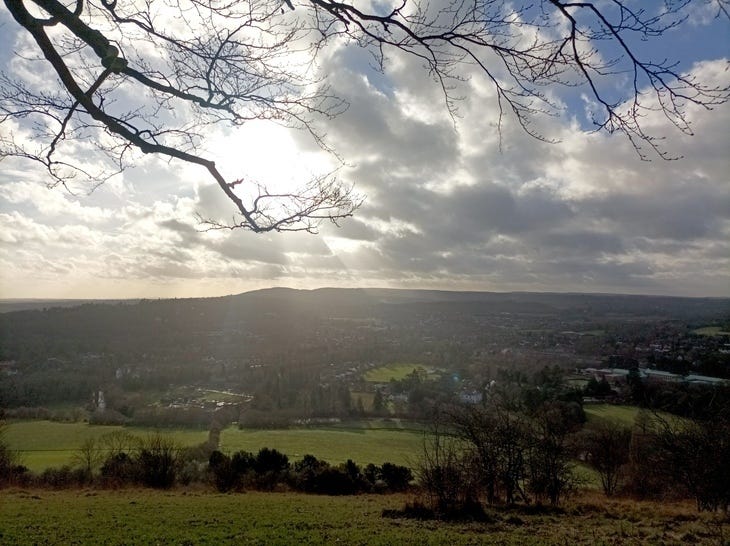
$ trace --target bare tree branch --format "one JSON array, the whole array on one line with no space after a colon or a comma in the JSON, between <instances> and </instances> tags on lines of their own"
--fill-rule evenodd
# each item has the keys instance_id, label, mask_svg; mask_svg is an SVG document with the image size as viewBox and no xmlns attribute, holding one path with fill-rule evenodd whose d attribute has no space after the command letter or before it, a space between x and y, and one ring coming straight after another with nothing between
<instances>
[{"instance_id":1,"label":"bare tree branch","mask_svg":"<svg viewBox=\"0 0 730 546\"><path fill-rule=\"evenodd\" d=\"M661 147L661 136L646 131L645 115L658 109L681 133L692 134L687 105L710 108L728 101L729 87L708 85L680 69L674 60L645 58L636 40L652 40L687 22L690 0L665 0L659 10L617 0L586 2L555 0L507 3L496 0L446 0L438 3L404 0L364 7L336 0L248 0L244 1L168 0L153 3L128 0L75 0L69 7L59 0L3 0L14 20L32 37L46 65L52 67L58 82L41 90L37 84L0 75L0 122L15 121L22 134L5 131L0 136L0 156L20 156L43 164L54 185L84 179L94 187L129 167L129 152L134 149L202 167L236 207L231 223L201 218L202 228L316 232L322 220L336 222L353 214L362 200L332 173L306 181L300 190L290 193L270 192L260 181L227 180L212 160L200 151L206 126L220 123L242 125L252 120L266 120L307 131L322 148L332 151L316 124L344 112L348 102L332 94L318 68L318 60L330 43L364 48L373 54L378 69L386 71L389 54L406 54L420 60L441 90L447 111L457 119L460 83L481 76L495 91L499 132L506 115L511 115L530 136L551 142L533 122L544 115L560 115L562 106L544 90L565 87L584 90L594 105L593 120L596 130L624 134L644 160L654 154L671 159ZM94 145L106 165L85 164L75 147ZM701 0L722 18L728 19L728 0ZM614 83L617 76L629 78L629 93L617 94Z\"/></svg>"}]
</instances>

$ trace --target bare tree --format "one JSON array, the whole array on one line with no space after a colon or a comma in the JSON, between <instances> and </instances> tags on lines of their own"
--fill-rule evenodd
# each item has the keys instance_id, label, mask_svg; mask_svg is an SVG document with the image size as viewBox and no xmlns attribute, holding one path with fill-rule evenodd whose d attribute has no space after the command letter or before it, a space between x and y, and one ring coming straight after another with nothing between
<instances>
[{"instance_id":1,"label":"bare tree","mask_svg":"<svg viewBox=\"0 0 730 546\"><path fill-rule=\"evenodd\" d=\"M83 441L80 447L75 453L73 457L73 462L82 469L86 476L87 480L91 480L95 469L101 464L104 454L100 447L100 444L96 438L90 437Z\"/></svg>"},{"instance_id":2,"label":"bare tree","mask_svg":"<svg viewBox=\"0 0 730 546\"><path fill-rule=\"evenodd\" d=\"M438 515L449 517L478 502L479 498L479 478L474 471L473 459L464 441L456 436L436 420L428 434L424 436L423 454L416 468L418 481L427 495L429 505Z\"/></svg>"},{"instance_id":3,"label":"bare tree","mask_svg":"<svg viewBox=\"0 0 730 546\"><path fill-rule=\"evenodd\" d=\"M509 411L502 400L491 400L487 406L456 406L448 410L448 419L456 435L470 447L474 464L474 472L478 477L487 502L491 504L503 501L508 504L512 504L519 500L527 501L524 485L526 478L526 461L529 444L528 429L524 417Z\"/></svg>"},{"instance_id":4,"label":"bare tree","mask_svg":"<svg viewBox=\"0 0 730 546\"><path fill-rule=\"evenodd\" d=\"M727 513L730 506L730 468L728 464L730 457L730 422L727 409L705 421L684 419L657 414L652 415L655 428L655 443L661 475L680 490L685 490L695 498L698 510L721 511Z\"/></svg>"},{"instance_id":5,"label":"bare tree","mask_svg":"<svg viewBox=\"0 0 730 546\"><path fill-rule=\"evenodd\" d=\"M315 122L342 113L348 103L332 94L317 68L320 57L331 43L365 48L373 54L376 68L384 69L389 54L399 52L419 58L442 90L447 110L456 116L460 82L472 76L482 77L496 90L500 128L504 114L512 115L530 135L549 140L533 123L536 117L560 113L561 106L546 89L564 86L581 88L593 102L596 129L625 134L643 158L652 150L664 156L656 136L646 132L641 120L649 110L658 109L682 132L692 133L685 109L690 103L708 108L728 100L728 87L708 85L681 71L673 61L646 58L638 45L686 22L690 0L665 0L655 11L627 1L589 2L550 0L506 2L490 0L428 2L404 0L361 6L337 0L250 0L242 1L172 0L153 2L125 0L4 0L7 10L37 46L38 60L52 67L56 82L33 82L3 74L0 80L0 122L14 121L0 137L0 154L24 157L42 163L56 185L85 178L98 185L134 162L134 150L200 166L235 205L236 215L230 223L208 222L208 228L242 228L258 232L294 230L316 231L322 220L337 221L352 214L361 202L351 188L332 173L311 179L298 192L278 193L243 177L228 180L200 148L207 126L222 123L240 125L257 118L307 130L322 147L329 149ZM629 97L617 97L612 89L617 73L629 78ZM718 17L728 17L726 0L702 0L716 6ZM83 159L91 147L102 154L106 164ZM242 171L247 154L242 150Z\"/></svg>"},{"instance_id":6,"label":"bare tree","mask_svg":"<svg viewBox=\"0 0 730 546\"><path fill-rule=\"evenodd\" d=\"M140 480L145 485L156 488L170 488L174 483L181 465L180 448L173 440L158 433L150 435L142 441L136 459Z\"/></svg>"},{"instance_id":7,"label":"bare tree","mask_svg":"<svg viewBox=\"0 0 730 546\"><path fill-rule=\"evenodd\" d=\"M612 496L616 491L625 466L629 461L631 437L631 430L621 423L607 420L603 420L597 423L589 425L583 432L582 445L587 457L587 461L599 474L603 490L606 496Z\"/></svg>"},{"instance_id":8,"label":"bare tree","mask_svg":"<svg viewBox=\"0 0 730 546\"><path fill-rule=\"evenodd\" d=\"M112 457L120 454L133 452L138 450L141 442L140 438L135 436L124 430L118 430L102 435L97 441L97 448L102 452L105 457Z\"/></svg>"},{"instance_id":9,"label":"bare tree","mask_svg":"<svg viewBox=\"0 0 730 546\"><path fill-rule=\"evenodd\" d=\"M552 505L558 505L562 499L574 491L577 485L577 479L573 470L571 438L571 434L576 431L576 425L570 417L568 406L560 402L553 401L544 403L532 422L533 428L528 462L529 474L529 488L539 500L548 499Z\"/></svg>"}]
</instances>

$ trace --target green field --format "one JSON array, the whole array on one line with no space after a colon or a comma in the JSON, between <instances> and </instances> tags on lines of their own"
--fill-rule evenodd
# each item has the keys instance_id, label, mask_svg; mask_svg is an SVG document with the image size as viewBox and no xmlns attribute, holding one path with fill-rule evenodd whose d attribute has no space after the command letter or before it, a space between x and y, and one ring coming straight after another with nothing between
<instances>
[{"instance_id":1,"label":"green field","mask_svg":"<svg viewBox=\"0 0 730 546\"><path fill-rule=\"evenodd\" d=\"M417 460L423 447L423 432L413 430L331 427L324 428L273 430L241 430L231 427L222 432L221 439L221 446L223 450L232 452L242 450L255 452L262 447L274 448L287 454L291 460L299 459L308 453L332 463L339 463L351 459L360 464L391 462L403 465L412 466Z\"/></svg>"},{"instance_id":2,"label":"green field","mask_svg":"<svg viewBox=\"0 0 730 546\"><path fill-rule=\"evenodd\" d=\"M372 420L319 428L299 428L280 430L240 430L236 427L226 428L221 435L221 449L228 452L243 450L256 452L263 447L275 448L287 454L292 461L306 454L311 454L333 463L343 462L350 458L361 464L390 462L406 465L415 464L422 447L423 432L407 428L397 420ZM111 432L122 430L143 437L156 431L152 429L129 427L91 425L84 423L61 423L46 421L23 421L7 424L5 438L11 449L18 452L22 463L32 470L37 472L49 467L56 467L72 463L74 454L86 439L99 437ZM203 443L209 434L203 430L162 430L161 434L171 437L181 446L190 446Z\"/></svg>"},{"instance_id":3,"label":"green field","mask_svg":"<svg viewBox=\"0 0 730 546\"><path fill-rule=\"evenodd\" d=\"M722 327L712 326L710 327L706 327L693 330L692 334L693 333L699 335L709 336L730 335L730 332L722 330Z\"/></svg>"},{"instance_id":4,"label":"green field","mask_svg":"<svg viewBox=\"0 0 730 546\"><path fill-rule=\"evenodd\" d=\"M424 369L427 373L431 374L435 372L432 368L416 364L392 364L375 368L367 371L363 376L366 382L386 383L392 380L402 380L416 369L420 368Z\"/></svg>"},{"instance_id":5,"label":"green field","mask_svg":"<svg viewBox=\"0 0 730 546\"><path fill-rule=\"evenodd\" d=\"M615 421L623 424L629 427L633 427L635 419L641 409L635 406L603 404L586 404L584 410L589 422L603 419Z\"/></svg>"},{"instance_id":6,"label":"green field","mask_svg":"<svg viewBox=\"0 0 730 546\"><path fill-rule=\"evenodd\" d=\"M622 424L629 428L634 426L636 418L643 409L635 406L623 405L599 404L585 404L584 409L589 423L601 420L611 420ZM663 420L670 423L681 424L684 419L665 412L652 410L643 410L647 412L647 417L651 419L658 417Z\"/></svg>"},{"instance_id":7,"label":"green field","mask_svg":"<svg viewBox=\"0 0 730 546\"><path fill-rule=\"evenodd\" d=\"M221 494L197 490L158 491L126 489L114 491L96 490L48 491L47 490L0 490L0 543L17 545L44 544L220 545L235 544L283 545L292 544L433 545L501 544L505 546L566 545L722 544L722 536L727 537L730 525L707 514L697 514L690 503L672 505L607 499L590 493L568 503L563 513L550 512L529 514L518 509L493 511L490 523L450 523L381 517L383 509L400 509L408 498L403 495L332 497L287 493L267 493Z\"/></svg>"},{"instance_id":8,"label":"green field","mask_svg":"<svg viewBox=\"0 0 730 546\"><path fill-rule=\"evenodd\" d=\"M33 471L41 471L49 467L57 467L71 463L75 453L87 438L98 438L108 433L123 430L131 434L144 437L157 431L147 428L93 425L86 423L63 423L47 421L20 421L10 423L6 426L5 438L10 448L18 453L23 464ZM166 430L160 433L172 438L181 446L191 446L206 441L208 434L205 430Z\"/></svg>"}]
</instances>

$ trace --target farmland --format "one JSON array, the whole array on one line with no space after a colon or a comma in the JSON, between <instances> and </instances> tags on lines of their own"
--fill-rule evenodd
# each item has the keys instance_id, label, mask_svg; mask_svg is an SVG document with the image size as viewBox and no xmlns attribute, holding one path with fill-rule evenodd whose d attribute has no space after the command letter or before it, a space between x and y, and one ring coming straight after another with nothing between
<instances>
[{"instance_id":1,"label":"farmland","mask_svg":"<svg viewBox=\"0 0 730 546\"><path fill-rule=\"evenodd\" d=\"M375 368L367 371L364 375L364 379L369 382L382 383L386 383L392 380L402 380L415 370L421 368L430 374L436 373L434 369L417 364L404 364L392 364Z\"/></svg>"},{"instance_id":2,"label":"farmland","mask_svg":"<svg viewBox=\"0 0 730 546\"><path fill-rule=\"evenodd\" d=\"M527 511L516 509L502 509L491 512L487 523L451 523L382 517L383 509L400 509L408 498L402 495L341 497L330 497L285 493L218 494L199 490L176 490L165 492L145 490L76 490L58 491L13 489L0 491L0 542L10 544L318 544L334 543L355 544L501 544L505 545L568 544L719 544L730 530L728 524L709 514L697 514L689 503L667 504L604 499L594 494L587 494L568 503L563 511Z\"/></svg>"},{"instance_id":3,"label":"farmland","mask_svg":"<svg viewBox=\"0 0 730 546\"><path fill-rule=\"evenodd\" d=\"M693 334L704 336L726 336L730 335L730 332L726 331L721 327L715 326L709 326L693 330Z\"/></svg>"},{"instance_id":4,"label":"farmland","mask_svg":"<svg viewBox=\"0 0 730 546\"><path fill-rule=\"evenodd\" d=\"M381 429L332 427L328 428L272 430L241 431L235 428L227 428L221 436L221 446L224 450L232 452L242 450L255 452L262 447L270 447L286 453L292 459L297 459L307 454L312 454L331 463L339 463L351 459L359 464L391 462L398 464L410 466L416 461L422 448L423 433L415 430Z\"/></svg>"},{"instance_id":5,"label":"farmland","mask_svg":"<svg viewBox=\"0 0 730 546\"><path fill-rule=\"evenodd\" d=\"M636 417L640 410L637 406L601 404L588 404L584 406L584 410L589 421L606 420L616 421L628 427L633 426Z\"/></svg>"},{"instance_id":6,"label":"farmland","mask_svg":"<svg viewBox=\"0 0 730 546\"><path fill-rule=\"evenodd\" d=\"M221 450L231 452L242 450L255 452L264 447L276 448L295 459L307 454L311 454L335 464L351 459L361 464L374 463L381 464L386 461L402 464L411 463L417 459L422 445L422 431L399 428L399 422L384 422L375 420L349 424L337 427L315 428L295 428L283 430L240 430L236 427L226 428L221 435ZM23 463L33 471L41 471L49 467L70 464L75 453L86 439L100 437L107 433L122 430L143 437L156 431L150 429L131 427L89 425L85 423L59 423L47 421L21 421L8 424L5 435L10 448L18 452ZM162 435L171 437L181 447L199 444L207 439L207 431L191 429L161 430Z\"/></svg>"}]
</instances>

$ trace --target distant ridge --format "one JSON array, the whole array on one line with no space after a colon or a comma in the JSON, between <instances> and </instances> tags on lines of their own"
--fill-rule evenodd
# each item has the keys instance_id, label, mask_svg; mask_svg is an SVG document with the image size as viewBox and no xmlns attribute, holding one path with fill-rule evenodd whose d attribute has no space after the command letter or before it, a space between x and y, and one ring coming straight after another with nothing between
<instances>
[{"instance_id":1,"label":"distant ridge","mask_svg":"<svg viewBox=\"0 0 730 546\"><path fill-rule=\"evenodd\" d=\"M7 299L0 299L0 313L29 310L41 310L47 308L74 307L89 304L116 304L125 303L134 304L140 301L139 299L54 299L9 298Z\"/></svg>"},{"instance_id":2,"label":"distant ridge","mask_svg":"<svg viewBox=\"0 0 730 546\"><path fill-rule=\"evenodd\" d=\"M300 307L319 309L332 308L364 308L381 305L405 305L476 306L488 304L512 307L514 312L529 308L535 311L557 310L571 308L600 308L605 312L633 312L667 311L675 308L686 307L700 311L703 306L711 306L717 311L730 313L730 298L713 298L591 293L453 291L445 290L378 288L333 288L299 289L284 287L271 287L227 296L192 298L81 299L32 299L28 298L0 299L0 313L57 308L68 308L86 305L134 305L143 302L204 302L208 304L223 303L261 308Z\"/></svg>"}]
</instances>

